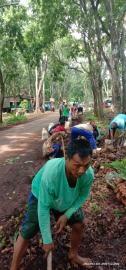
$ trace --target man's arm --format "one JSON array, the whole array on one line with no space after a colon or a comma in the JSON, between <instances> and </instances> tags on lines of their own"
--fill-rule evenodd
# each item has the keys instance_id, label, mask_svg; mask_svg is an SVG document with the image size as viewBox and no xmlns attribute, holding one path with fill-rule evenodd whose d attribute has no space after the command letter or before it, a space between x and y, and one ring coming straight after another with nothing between
<instances>
[{"instance_id":1,"label":"man's arm","mask_svg":"<svg viewBox=\"0 0 126 270\"><path fill-rule=\"evenodd\" d=\"M39 193L38 202L38 217L39 225L42 236L43 242L44 244L48 244L52 243L52 238L50 222L50 205L52 200L52 196L46 182L42 180Z\"/></svg>"},{"instance_id":2,"label":"man's arm","mask_svg":"<svg viewBox=\"0 0 126 270\"><path fill-rule=\"evenodd\" d=\"M113 140L114 139L112 126L111 127L111 123L110 122L109 129L110 139Z\"/></svg>"}]
</instances>

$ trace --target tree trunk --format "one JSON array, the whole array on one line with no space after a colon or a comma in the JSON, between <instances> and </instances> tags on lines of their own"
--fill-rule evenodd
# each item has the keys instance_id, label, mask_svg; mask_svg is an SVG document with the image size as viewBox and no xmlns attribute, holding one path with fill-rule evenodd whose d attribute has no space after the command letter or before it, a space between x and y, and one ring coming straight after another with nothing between
<instances>
[{"instance_id":1,"label":"tree trunk","mask_svg":"<svg viewBox=\"0 0 126 270\"><path fill-rule=\"evenodd\" d=\"M45 82L43 80L43 83L42 88L43 90L42 95L43 93L42 99L43 111L45 111Z\"/></svg>"},{"instance_id":2,"label":"tree trunk","mask_svg":"<svg viewBox=\"0 0 126 270\"><path fill-rule=\"evenodd\" d=\"M36 81L36 102L35 111L36 113L40 112L40 108L39 99L40 91L39 93L38 80L38 68L37 65L35 69Z\"/></svg>"},{"instance_id":3,"label":"tree trunk","mask_svg":"<svg viewBox=\"0 0 126 270\"><path fill-rule=\"evenodd\" d=\"M104 118L103 105L103 98L102 89L103 83L101 75L102 58L102 54L101 37L101 28L100 30L98 19L96 14L97 8L97 6L95 9L94 2L95 1L91 1L92 6L94 15L95 29L94 29L96 33L97 39L95 43L94 50L96 58L96 66L94 68L94 72L97 80L96 83L97 90L98 96L97 98L98 102L98 118L102 120Z\"/></svg>"},{"instance_id":4,"label":"tree trunk","mask_svg":"<svg viewBox=\"0 0 126 270\"><path fill-rule=\"evenodd\" d=\"M96 89L95 91L94 87L92 87L92 91L94 100L94 115L98 117L98 107L97 94Z\"/></svg>"},{"instance_id":5,"label":"tree trunk","mask_svg":"<svg viewBox=\"0 0 126 270\"><path fill-rule=\"evenodd\" d=\"M102 89L99 89L98 94L98 117L101 121L104 117L103 108L103 103L102 92L100 90Z\"/></svg>"},{"instance_id":6,"label":"tree trunk","mask_svg":"<svg viewBox=\"0 0 126 270\"><path fill-rule=\"evenodd\" d=\"M120 81L119 64L119 45L119 39L118 30L116 26L114 17L113 12L113 7L114 3L113 0L107 0L104 2L108 18L108 22L110 30L111 45L112 57L112 77L113 91L113 95L114 107L115 113L119 113L121 110L121 86Z\"/></svg>"},{"instance_id":7,"label":"tree trunk","mask_svg":"<svg viewBox=\"0 0 126 270\"><path fill-rule=\"evenodd\" d=\"M93 63L91 57L91 50L88 43L87 42L83 33L83 42L87 52L87 55L89 67L89 74L88 72L90 82L91 84L91 88L94 100L94 115L98 116L98 102L97 87L95 77L95 73L93 69Z\"/></svg>"},{"instance_id":8,"label":"tree trunk","mask_svg":"<svg viewBox=\"0 0 126 270\"><path fill-rule=\"evenodd\" d=\"M40 61L39 74L39 78L38 75L38 69L36 66L36 111L35 109L36 113L40 112L40 92L41 94L41 98L43 99L43 96L45 96L45 89L43 88L44 84L44 81L47 68L47 55L45 55L45 57L44 55ZM41 99L41 104L43 104L43 100L42 101ZM44 93L43 95L43 91L44 89Z\"/></svg>"},{"instance_id":9,"label":"tree trunk","mask_svg":"<svg viewBox=\"0 0 126 270\"><path fill-rule=\"evenodd\" d=\"M122 62L122 109L123 113L126 113L126 56L124 56Z\"/></svg>"},{"instance_id":10,"label":"tree trunk","mask_svg":"<svg viewBox=\"0 0 126 270\"><path fill-rule=\"evenodd\" d=\"M122 110L124 114L126 111L126 50L125 46L126 42L126 11L124 14L123 26L122 35L121 41L120 52L122 67Z\"/></svg>"},{"instance_id":11,"label":"tree trunk","mask_svg":"<svg viewBox=\"0 0 126 270\"><path fill-rule=\"evenodd\" d=\"M121 87L120 82L119 67L119 62L117 57L115 56L117 55L113 55L112 58L112 75L113 91L113 96L114 106L114 110L116 114L120 113L121 109ZM114 49L113 50L114 52Z\"/></svg>"},{"instance_id":12,"label":"tree trunk","mask_svg":"<svg viewBox=\"0 0 126 270\"><path fill-rule=\"evenodd\" d=\"M103 106L103 100L102 89L103 81L102 83L101 72L101 53L98 49L99 54L98 56L96 52L96 56L97 62L96 77L96 85L97 93L98 109L98 117L101 121L104 117ZM100 56L100 60L99 62L99 58Z\"/></svg>"},{"instance_id":13,"label":"tree trunk","mask_svg":"<svg viewBox=\"0 0 126 270\"><path fill-rule=\"evenodd\" d=\"M95 42L92 37L92 34L90 30L90 25L88 25L87 32L86 31L85 27L85 22L83 25L83 21L84 17L86 22L86 19L89 23L89 15L87 11L86 0L80 0L80 9L81 13L83 30L82 32L83 36L83 40L84 46L86 50L88 59L89 67L89 78L91 82L93 96L94 98L94 114L100 118L98 119L103 119L104 115L103 114L103 109L102 92L102 88L101 69L101 49L99 43L99 38L100 34L97 20L95 20L95 24L94 31L96 32L98 41L97 41ZM86 13L87 19L85 16ZM85 33L85 31L86 32L86 36Z\"/></svg>"},{"instance_id":14,"label":"tree trunk","mask_svg":"<svg viewBox=\"0 0 126 270\"><path fill-rule=\"evenodd\" d=\"M32 94L32 86L31 73L31 68L29 64L28 65L28 70L29 84L29 96L32 96L33 92Z\"/></svg>"},{"instance_id":15,"label":"tree trunk","mask_svg":"<svg viewBox=\"0 0 126 270\"><path fill-rule=\"evenodd\" d=\"M4 100L4 96L5 88L3 78L2 71L0 68L0 123L2 123L2 115Z\"/></svg>"}]
</instances>

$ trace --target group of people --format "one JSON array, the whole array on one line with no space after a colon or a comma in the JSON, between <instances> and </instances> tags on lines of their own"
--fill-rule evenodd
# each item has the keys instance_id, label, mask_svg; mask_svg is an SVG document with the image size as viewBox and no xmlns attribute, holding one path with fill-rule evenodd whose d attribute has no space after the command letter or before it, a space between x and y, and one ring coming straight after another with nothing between
<instances>
[{"instance_id":1,"label":"group of people","mask_svg":"<svg viewBox=\"0 0 126 270\"><path fill-rule=\"evenodd\" d=\"M79 104L75 103L73 103L73 105L71 107L71 117L74 118L79 114L83 114L83 106Z\"/></svg>"},{"instance_id":2,"label":"group of people","mask_svg":"<svg viewBox=\"0 0 126 270\"><path fill-rule=\"evenodd\" d=\"M90 123L85 123L76 125L72 127L69 126L71 125L67 125L65 124L69 122L65 122L63 117L62 117L58 120L60 121L56 124L51 123L49 126L48 131L48 132L50 136L44 143L43 146L43 157L48 156L48 158L60 157L63 153L62 152L62 143L58 142L55 143L54 141L59 139L56 139L60 137L61 140L61 136L64 137L68 135L71 139L71 140L75 139L79 137L81 138L82 137L86 139L90 144L91 147L93 151L97 148L97 142L98 142L100 138L100 134L99 130L96 125L95 122L91 121Z\"/></svg>"},{"instance_id":3,"label":"group of people","mask_svg":"<svg viewBox=\"0 0 126 270\"><path fill-rule=\"evenodd\" d=\"M61 157L57 156L58 150L52 144L50 148L55 154L51 156L51 159L47 161L45 165L38 171L32 182L31 192L28 203L28 209L21 228L14 250L13 258L10 270L18 270L20 265L21 260L29 244L29 240L35 236L39 230L41 233L43 244L43 249L46 256L55 248L55 244L53 241L50 219L50 212L55 216L56 223L53 229L54 234L58 235L58 234L62 233L66 225L70 225L72 229L71 238L71 243L68 257L72 264L89 265L91 262L90 258L83 258L78 255L78 251L83 234L84 216L84 212L82 208L89 196L94 177L94 173L91 164L92 151L96 149L97 129L95 123L83 124L77 125L67 130L65 127L65 121L64 117L61 117L58 124L51 126L48 131L50 135L49 139L60 134L70 134L70 140L67 146L66 155Z\"/></svg>"},{"instance_id":4,"label":"group of people","mask_svg":"<svg viewBox=\"0 0 126 270\"><path fill-rule=\"evenodd\" d=\"M65 120L63 121L68 121L70 110L67 104L68 103L62 102L61 102L59 106L59 112L60 118L58 119L62 118Z\"/></svg>"},{"instance_id":5,"label":"group of people","mask_svg":"<svg viewBox=\"0 0 126 270\"><path fill-rule=\"evenodd\" d=\"M91 262L90 258L83 258L79 256L78 251L83 234L84 214L82 207L86 201L88 199L93 182L94 174L91 164L91 159L93 150L96 149L96 142L99 136L99 131L95 123L91 122L88 124L80 124L73 127L68 130L65 129L65 114L61 112L60 122L50 128L49 131L50 136L54 136L58 134L69 132L71 139L67 146L65 157L61 157L53 156L37 173L32 182L31 192L28 203L28 209L21 228L14 250L13 258L10 270L19 270L20 263L22 258L25 253L29 243L29 240L35 236L39 230L41 233L43 244L43 249L46 256L55 248L55 244L53 240L50 219L50 212L55 216L56 223L53 229L54 234L58 235L63 232L64 229L67 224L72 227L71 238L71 242L68 257L72 264L76 264L89 266ZM126 127L126 114L119 114L111 121L109 128L111 138L114 138L116 130L125 131Z\"/></svg>"},{"instance_id":6,"label":"group of people","mask_svg":"<svg viewBox=\"0 0 126 270\"><path fill-rule=\"evenodd\" d=\"M62 102L61 102L59 106L59 112L60 118L63 117L65 121L68 121L68 118L73 118L77 116L79 114L83 114L83 107L80 105L76 103L73 103L72 106L69 107L67 104L68 103Z\"/></svg>"}]
</instances>

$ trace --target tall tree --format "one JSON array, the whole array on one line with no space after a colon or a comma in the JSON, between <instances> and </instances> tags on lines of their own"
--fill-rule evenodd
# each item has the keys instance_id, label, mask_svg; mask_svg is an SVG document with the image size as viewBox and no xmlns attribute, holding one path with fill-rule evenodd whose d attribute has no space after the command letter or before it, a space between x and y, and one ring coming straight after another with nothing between
<instances>
[{"instance_id":1,"label":"tall tree","mask_svg":"<svg viewBox=\"0 0 126 270\"><path fill-rule=\"evenodd\" d=\"M125 46L126 42L125 29L125 19L126 5L123 0L107 0L102 2L96 1L96 7L95 5L93 1L94 0L90 0L92 4L92 6L99 22L99 26L102 30L102 35L104 35L104 39L106 39L106 44L103 43L101 44L102 54L106 62L112 78L112 92L113 100L115 111L115 113L119 113L122 109L125 111L126 106L123 101L124 100L125 100L126 91L125 74L126 65L125 58ZM109 55L106 54L105 47L109 48L109 44L111 49ZM122 90L123 87L123 92Z\"/></svg>"},{"instance_id":2,"label":"tall tree","mask_svg":"<svg viewBox=\"0 0 126 270\"><path fill-rule=\"evenodd\" d=\"M46 24L45 29L48 29L50 23L53 17L55 17L55 21L54 36L58 36L63 37L61 36L71 31L73 26L77 26L78 31L82 34L83 40L83 47L84 45L83 51L88 60L89 64L89 69L88 74L90 77L95 103L95 114L96 112L101 119L103 117L102 94L102 89L101 66L101 62L100 53L96 39L95 27L94 20L91 15L89 8L89 0L87 4L85 0L74 1L68 0L63 1L63 2L55 0L50 3L49 1L42 1L46 16ZM96 67L97 64L97 69Z\"/></svg>"},{"instance_id":3,"label":"tall tree","mask_svg":"<svg viewBox=\"0 0 126 270\"><path fill-rule=\"evenodd\" d=\"M4 100L5 90L5 82L8 76L8 72L9 72L10 75L10 70L8 71L8 65L11 65L9 64L14 62L13 61L14 51L15 53L17 52L17 48L21 48L22 44L23 37L22 36L22 24L23 24L26 13L26 12L25 8L18 6L18 7L14 5L10 6L8 1L3 1L3 6L0 10L0 21L1 25L0 30L0 38L1 42L0 47L1 45L0 52L0 89L1 93L0 98L0 122L2 122L2 112Z\"/></svg>"}]
</instances>

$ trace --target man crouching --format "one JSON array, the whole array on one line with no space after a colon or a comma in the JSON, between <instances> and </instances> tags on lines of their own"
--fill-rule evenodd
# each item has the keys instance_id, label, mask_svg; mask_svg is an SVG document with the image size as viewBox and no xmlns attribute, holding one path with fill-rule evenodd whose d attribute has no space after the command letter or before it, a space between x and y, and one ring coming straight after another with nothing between
<instances>
[{"instance_id":1,"label":"man crouching","mask_svg":"<svg viewBox=\"0 0 126 270\"><path fill-rule=\"evenodd\" d=\"M48 255L50 251L54 249L54 245L52 237L50 222L50 210L52 210L57 221L54 229L56 234L59 234L68 223L72 227L71 244L68 256L72 264L76 264L85 265L87 262L86 258L83 258L78 255L78 251L83 233L83 226L84 214L82 208L81 208L89 196L94 176L92 167L90 167L92 151L89 143L83 139L75 139L69 143L67 150L67 159L60 158L49 160L39 171L33 179L31 192L28 204L28 210L15 246L13 258L11 266L11 270L19 270L19 266L22 258L28 246L29 241L40 229L43 242L43 246L46 256Z\"/></svg>"}]
</instances>

